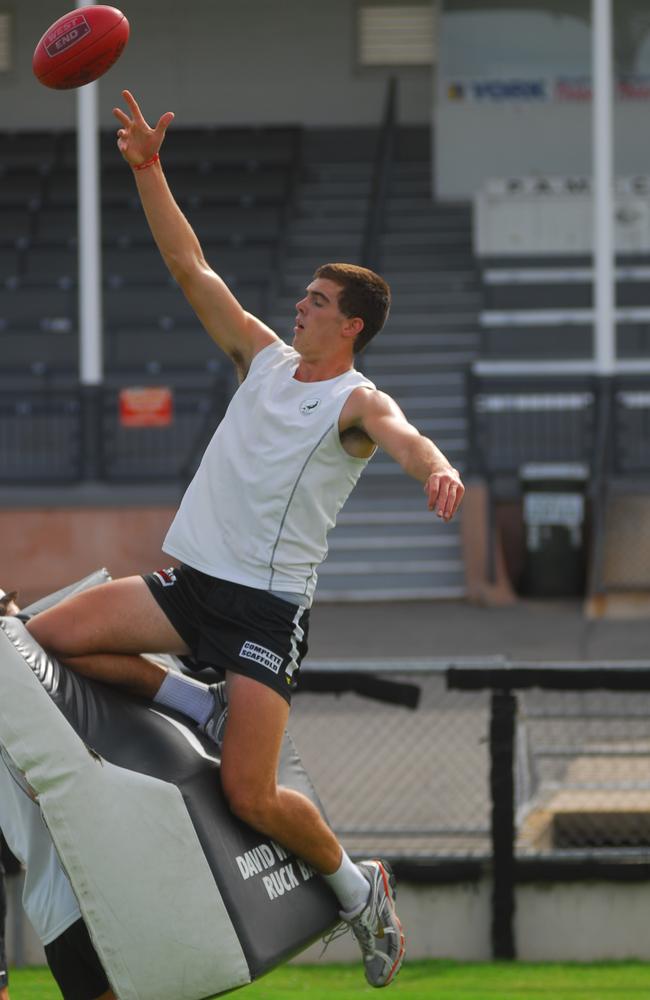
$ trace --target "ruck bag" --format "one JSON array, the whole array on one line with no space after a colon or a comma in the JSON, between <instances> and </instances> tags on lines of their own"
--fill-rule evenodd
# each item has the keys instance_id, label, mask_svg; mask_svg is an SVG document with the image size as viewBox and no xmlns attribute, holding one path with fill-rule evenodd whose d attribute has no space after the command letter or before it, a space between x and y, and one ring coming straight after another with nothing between
<instances>
[{"instance_id":1,"label":"ruck bag","mask_svg":"<svg viewBox=\"0 0 650 1000\"><path fill-rule=\"evenodd\" d=\"M40 807L114 992L123 1000L200 1000L251 982L307 946L338 921L335 896L312 870L278 845L244 825L231 814L220 791L218 750L185 717L76 675L47 655L33 640L20 619L0 618L0 742L37 795ZM287 734L279 768L279 783L302 792L322 808Z\"/></svg>"}]
</instances>

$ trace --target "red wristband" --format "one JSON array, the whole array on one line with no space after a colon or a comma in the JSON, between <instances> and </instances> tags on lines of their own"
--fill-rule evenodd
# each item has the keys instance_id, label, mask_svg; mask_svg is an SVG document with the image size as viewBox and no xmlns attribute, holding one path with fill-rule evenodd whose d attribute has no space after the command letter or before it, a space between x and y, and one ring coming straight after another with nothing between
<instances>
[{"instance_id":1,"label":"red wristband","mask_svg":"<svg viewBox=\"0 0 650 1000\"><path fill-rule=\"evenodd\" d=\"M132 165L132 170L138 171L146 169L150 167L159 161L160 157L157 151L150 159L141 163L136 165Z\"/></svg>"}]
</instances>

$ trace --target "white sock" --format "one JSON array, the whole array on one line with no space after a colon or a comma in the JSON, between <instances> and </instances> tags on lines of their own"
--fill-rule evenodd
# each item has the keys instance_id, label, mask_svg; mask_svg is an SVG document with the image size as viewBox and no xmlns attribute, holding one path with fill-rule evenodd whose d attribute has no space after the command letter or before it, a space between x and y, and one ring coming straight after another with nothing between
<instances>
[{"instance_id":1,"label":"white sock","mask_svg":"<svg viewBox=\"0 0 650 1000\"><path fill-rule=\"evenodd\" d=\"M153 700L158 704L179 711L201 725L205 724L214 711L215 703L214 697L208 686L201 682L169 670Z\"/></svg>"},{"instance_id":2,"label":"white sock","mask_svg":"<svg viewBox=\"0 0 650 1000\"><path fill-rule=\"evenodd\" d=\"M343 850L341 863L338 869L332 874L322 876L338 898L344 912L351 912L360 908L367 902L370 892L369 883L358 867Z\"/></svg>"}]
</instances>

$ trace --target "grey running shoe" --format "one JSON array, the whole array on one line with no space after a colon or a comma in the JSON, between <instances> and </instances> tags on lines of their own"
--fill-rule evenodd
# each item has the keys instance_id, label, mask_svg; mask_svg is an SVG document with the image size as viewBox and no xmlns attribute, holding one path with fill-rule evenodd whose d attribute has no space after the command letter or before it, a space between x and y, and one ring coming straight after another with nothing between
<instances>
[{"instance_id":1,"label":"grey running shoe","mask_svg":"<svg viewBox=\"0 0 650 1000\"><path fill-rule=\"evenodd\" d=\"M212 714L205 723L198 726L199 730L215 743L220 752L221 751L228 711L226 688L225 681L208 686L214 698L214 709Z\"/></svg>"},{"instance_id":2,"label":"grey running shoe","mask_svg":"<svg viewBox=\"0 0 650 1000\"><path fill-rule=\"evenodd\" d=\"M370 897L362 907L349 912L341 911L340 917L349 927L360 945L364 962L366 979L371 986L380 988L390 984L400 970L405 950L405 939L395 908L394 876L389 864L376 860L359 862L360 869L370 884Z\"/></svg>"}]
</instances>

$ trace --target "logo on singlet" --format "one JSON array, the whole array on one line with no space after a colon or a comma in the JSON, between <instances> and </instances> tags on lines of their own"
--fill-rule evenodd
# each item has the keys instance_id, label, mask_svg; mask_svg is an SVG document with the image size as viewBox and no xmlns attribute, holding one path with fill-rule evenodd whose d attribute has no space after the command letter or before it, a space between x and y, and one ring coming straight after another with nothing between
<instances>
[{"instance_id":1,"label":"logo on singlet","mask_svg":"<svg viewBox=\"0 0 650 1000\"><path fill-rule=\"evenodd\" d=\"M152 574L163 587L168 587L173 586L176 582L175 572L173 567L157 570Z\"/></svg>"},{"instance_id":2,"label":"logo on singlet","mask_svg":"<svg viewBox=\"0 0 650 1000\"><path fill-rule=\"evenodd\" d=\"M303 401L300 405L299 410L302 415L308 415L314 412L320 404L321 400L320 398L310 398Z\"/></svg>"}]
</instances>

